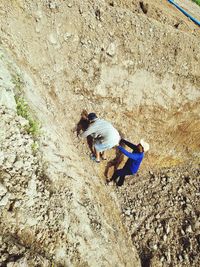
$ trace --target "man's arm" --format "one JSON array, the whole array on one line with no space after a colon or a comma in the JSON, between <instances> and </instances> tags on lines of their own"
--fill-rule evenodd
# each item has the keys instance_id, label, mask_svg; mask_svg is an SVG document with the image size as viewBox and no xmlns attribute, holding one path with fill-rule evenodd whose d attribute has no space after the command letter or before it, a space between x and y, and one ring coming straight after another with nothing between
<instances>
[{"instance_id":1,"label":"man's arm","mask_svg":"<svg viewBox=\"0 0 200 267\"><path fill-rule=\"evenodd\" d=\"M125 155L129 158L137 160L139 155L138 153L131 153L124 149L123 147L119 146L118 145L118 149Z\"/></svg>"},{"instance_id":2,"label":"man's arm","mask_svg":"<svg viewBox=\"0 0 200 267\"><path fill-rule=\"evenodd\" d=\"M131 143L124 139L121 139L121 141L129 147L134 150L138 147L137 146Z\"/></svg>"},{"instance_id":3,"label":"man's arm","mask_svg":"<svg viewBox=\"0 0 200 267\"><path fill-rule=\"evenodd\" d=\"M80 136L82 137L86 137L96 132L96 127L95 129L94 125L90 125L87 130L83 132Z\"/></svg>"}]
</instances>

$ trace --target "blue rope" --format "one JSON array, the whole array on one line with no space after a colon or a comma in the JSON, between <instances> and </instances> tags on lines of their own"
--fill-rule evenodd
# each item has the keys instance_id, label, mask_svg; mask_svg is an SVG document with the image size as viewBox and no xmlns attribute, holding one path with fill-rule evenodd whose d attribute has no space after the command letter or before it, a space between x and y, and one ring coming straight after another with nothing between
<instances>
[{"instance_id":1,"label":"blue rope","mask_svg":"<svg viewBox=\"0 0 200 267\"><path fill-rule=\"evenodd\" d=\"M168 2L170 2L172 4L178 9L185 15L188 17L199 26L200 26L200 21L198 21L198 20L194 18L189 14L182 8L172 0L168 0Z\"/></svg>"}]
</instances>

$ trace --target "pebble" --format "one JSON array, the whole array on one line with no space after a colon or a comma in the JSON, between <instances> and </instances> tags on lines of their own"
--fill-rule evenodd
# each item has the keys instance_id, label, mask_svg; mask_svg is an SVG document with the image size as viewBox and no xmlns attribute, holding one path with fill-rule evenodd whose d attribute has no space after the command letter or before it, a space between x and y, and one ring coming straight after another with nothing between
<instances>
[{"instance_id":1,"label":"pebble","mask_svg":"<svg viewBox=\"0 0 200 267\"><path fill-rule=\"evenodd\" d=\"M68 40L72 35L72 33L68 32L66 32L63 37L65 41L69 41Z\"/></svg>"},{"instance_id":2,"label":"pebble","mask_svg":"<svg viewBox=\"0 0 200 267\"><path fill-rule=\"evenodd\" d=\"M131 213L130 209L129 209L125 211L125 213L128 217L129 216L131 215Z\"/></svg>"},{"instance_id":3,"label":"pebble","mask_svg":"<svg viewBox=\"0 0 200 267\"><path fill-rule=\"evenodd\" d=\"M57 3L53 2L50 2L49 4L49 8L52 9L56 9L58 7Z\"/></svg>"},{"instance_id":4,"label":"pebble","mask_svg":"<svg viewBox=\"0 0 200 267\"><path fill-rule=\"evenodd\" d=\"M193 232L192 229L191 225L190 225L186 228L186 232L191 233Z\"/></svg>"},{"instance_id":5,"label":"pebble","mask_svg":"<svg viewBox=\"0 0 200 267\"><path fill-rule=\"evenodd\" d=\"M107 54L112 57L115 55L116 51L116 45L113 43L111 43L108 47L106 51Z\"/></svg>"},{"instance_id":6,"label":"pebble","mask_svg":"<svg viewBox=\"0 0 200 267\"><path fill-rule=\"evenodd\" d=\"M154 217L157 219L160 219L160 214L158 214Z\"/></svg>"},{"instance_id":7,"label":"pebble","mask_svg":"<svg viewBox=\"0 0 200 267\"><path fill-rule=\"evenodd\" d=\"M164 235L163 238L164 241L168 240L167 239L167 235Z\"/></svg>"},{"instance_id":8,"label":"pebble","mask_svg":"<svg viewBox=\"0 0 200 267\"><path fill-rule=\"evenodd\" d=\"M170 231L170 227L169 224L167 224L166 231L166 232L168 235Z\"/></svg>"},{"instance_id":9,"label":"pebble","mask_svg":"<svg viewBox=\"0 0 200 267\"><path fill-rule=\"evenodd\" d=\"M50 43L53 44L57 44L58 41L57 38L54 33L52 33L48 36L50 37L48 38Z\"/></svg>"},{"instance_id":10,"label":"pebble","mask_svg":"<svg viewBox=\"0 0 200 267\"><path fill-rule=\"evenodd\" d=\"M7 192L7 191L6 187L2 184L0 182L0 197L4 196Z\"/></svg>"}]
</instances>

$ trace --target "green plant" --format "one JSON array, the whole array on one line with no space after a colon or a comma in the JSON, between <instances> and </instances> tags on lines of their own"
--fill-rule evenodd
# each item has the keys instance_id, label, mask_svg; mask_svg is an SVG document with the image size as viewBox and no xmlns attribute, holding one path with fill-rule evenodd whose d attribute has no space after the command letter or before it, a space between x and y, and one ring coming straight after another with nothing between
<instances>
[{"instance_id":1,"label":"green plant","mask_svg":"<svg viewBox=\"0 0 200 267\"><path fill-rule=\"evenodd\" d=\"M26 119L28 119L29 114L28 111L28 105L23 98L17 97L14 99L16 100L17 108L17 115L21 116Z\"/></svg>"},{"instance_id":2,"label":"green plant","mask_svg":"<svg viewBox=\"0 0 200 267\"><path fill-rule=\"evenodd\" d=\"M200 6L200 0L191 0L194 2Z\"/></svg>"},{"instance_id":3,"label":"green plant","mask_svg":"<svg viewBox=\"0 0 200 267\"><path fill-rule=\"evenodd\" d=\"M32 143L31 147L33 154L36 154L39 148L39 146L37 142L36 141Z\"/></svg>"},{"instance_id":4,"label":"green plant","mask_svg":"<svg viewBox=\"0 0 200 267\"><path fill-rule=\"evenodd\" d=\"M30 111L27 103L22 97L18 97L16 96L15 98L17 106L17 113L18 115L23 117L24 118L29 122L27 126L25 128L28 133L31 134L36 137L36 136L40 134L40 125L38 121L34 120L30 113Z\"/></svg>"},{"instance_id":5,"label":"green plant","mask_svg":"<svg viewBox=\"0 0 200 267\"><path fill-rule=\"evenodd\" d=\"M12 81L14 84L18 94L22 93L22 89L24 85L24 83L22 77L18 74L14 74L16 75L12 75Z\"/></svg>"},{"instance_id":6,"label":"green plant","mask_svg":"<svg viewBox=\"0 0 200 267\"><path fill-rule=\"evenodd\" d=\"M28 133L34 135L32 136L36 136L40 134L40 126L38 122L38 121L35 120L29 117L28 119L29 121L29 128L28 126L27 131Z\"/></svg>"}]
</instances>

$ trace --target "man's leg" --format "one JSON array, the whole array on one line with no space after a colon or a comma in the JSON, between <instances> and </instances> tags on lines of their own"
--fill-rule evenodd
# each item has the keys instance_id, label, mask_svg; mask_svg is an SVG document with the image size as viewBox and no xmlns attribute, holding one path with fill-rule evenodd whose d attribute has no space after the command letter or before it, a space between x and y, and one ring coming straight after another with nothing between
<instances>
[{"instance_id":1,"label":"man's leg","mask_svg":"<svg viewBox=\"0 0 200 267\"><path fill-rule=\"evenodd\" d=\"M106 153L107 152L103 151L101 153L101 158L104 160L106 160Z\"/></svg>"},{"instance_id":2,"label":"man's leg","mask_svg":"<svg viewBox=\"0 0 200 267\"><path fill-rule=\"evenodd\" d=\"M100 152L98 152L95 148L95 153L97 163L98 162L100 162Z\"/></svg>"},{"instance_id":3,"label":"man's leg","mask_svg":"<svg viewBox=\"0 0 200 267\"><path fill-rule=\"evenodd\" d=\"M121 175L122 169L118 169L120 170L115 171L113 175L109 181L109 182L113 181L116 182L118 177L122 176Z\"/></svg>"},{"instance_id":4,"label":"man's leg","mask_svg":"<svg viewBox=\"0 0 200 267\"><path fill-rule=\"evenodd\" d=\"M124 184L125 178L126 175L130 175L131 174L130 171L127 171L126 168L123 168L117 171L117 173L119 178L116 182L117 187L118 186L122 186Z\"/></svg>"},{"instance_id":5,"label":"man's leg","mask_svg":"<svg viewBox=\"0 0 200 267\"><path fill-rule=\"evenodd\" d=\"M120 176L120 177L116 184L118 185L116 186L122 186L124 184L125 176L127 175L124 175Z\"/></svg>"},{"instance_id":6,"label":"man's leg","mask_svg":"<svg viewBox=\"0 0 200 267\"><path fill-rule=\"evenodd\" d=\"M90 150L93 155L95 155L94 146L94 144L92 136L88 136L87 138L87 142Z\"/></svg>"}]
</instances>

